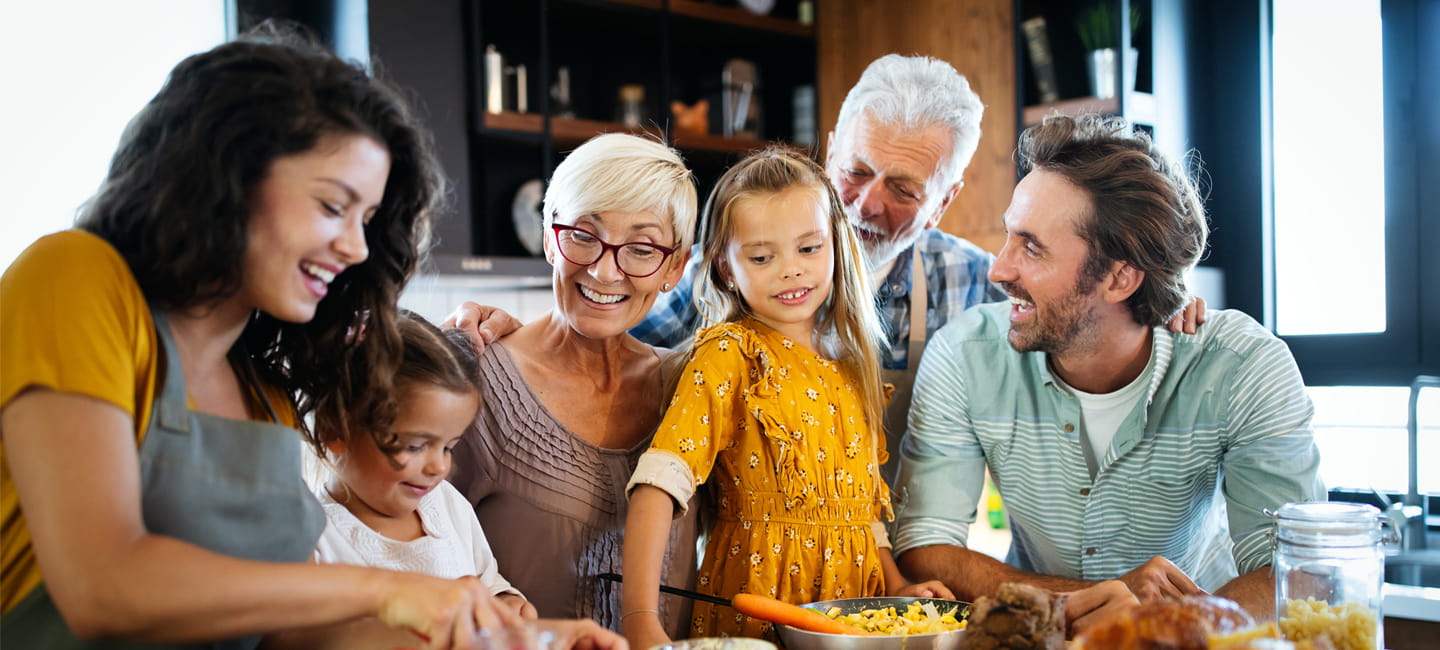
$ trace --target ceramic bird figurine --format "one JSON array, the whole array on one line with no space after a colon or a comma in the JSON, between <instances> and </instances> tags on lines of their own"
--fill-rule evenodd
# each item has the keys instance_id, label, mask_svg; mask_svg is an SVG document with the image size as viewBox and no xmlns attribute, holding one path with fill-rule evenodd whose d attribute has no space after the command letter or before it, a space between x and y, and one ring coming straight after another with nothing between
<instances>
[{"instance_id":1,"label":"ceramic bird figurine","mask_svg":"<svg viewBox=\"0 0 1440 650\"><path fill-rule=\"evenodd\" d=\"M675 120L675 130L680 133L695 135L704 135L708 133L708 111L709 107L708 100L701 99L692 106L688 106L676 100L671 103L671 110Z\"/></svg>"}]
</instances>

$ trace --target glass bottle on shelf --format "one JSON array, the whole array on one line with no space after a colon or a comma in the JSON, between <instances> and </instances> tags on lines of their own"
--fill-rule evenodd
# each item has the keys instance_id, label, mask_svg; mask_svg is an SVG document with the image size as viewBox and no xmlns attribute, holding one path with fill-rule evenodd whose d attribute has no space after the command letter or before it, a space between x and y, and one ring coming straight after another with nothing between
<instances>
[{"instance_id":1,"label":"glass bottle on shelf","mask_svg":"<svg viewBox=\"0 0 1440 650\"><path fill-rule=\"evenodd\" d=\"M634 128L640 128L646 119L644 103L645 99L645 87L638 84L627 84L620 87L618 93L618 99L617 114L619 121L627 127Z\"/></svg>"}]
</instances>

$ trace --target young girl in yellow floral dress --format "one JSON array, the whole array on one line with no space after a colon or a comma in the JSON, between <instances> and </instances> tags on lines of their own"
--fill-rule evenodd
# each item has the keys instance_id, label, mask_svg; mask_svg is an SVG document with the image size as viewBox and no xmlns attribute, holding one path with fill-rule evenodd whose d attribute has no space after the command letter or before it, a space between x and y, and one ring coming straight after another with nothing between
<instances>
[{"instance_id":1,"label":"young girl in yellow floral dress","mask_svg":"<svg viewBox=\"0 0 1440 650\"><path fill-rule=\"evenodd\" d=\"M708 202L702 227L703 254L695 288L702 315L713 325L699 331L674 396L649 450L642 456L629 484L630 504L623 553L622 626L634 649L667 642L657 616L659 573L670 523L702 485L710 494L696 501L717 508L696 589L726 598L745 591L794 603L898 593L949 596L937 582L907 587L891 558L882 523L892 517L888 489L879 475L885 447L880 428L884 398L877 350L884 336L866 280L860 245L822 168L801 154L772 148L746 158L721 177ZM725 607L696 602L691 636L763 636L770 626Z\"/></svg>"}]
</instances>

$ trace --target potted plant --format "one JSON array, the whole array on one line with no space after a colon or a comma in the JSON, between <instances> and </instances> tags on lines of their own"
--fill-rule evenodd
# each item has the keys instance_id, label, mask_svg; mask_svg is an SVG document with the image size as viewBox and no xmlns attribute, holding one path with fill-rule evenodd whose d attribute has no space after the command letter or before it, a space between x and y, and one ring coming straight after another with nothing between
<instances>
[{"instance_id":1,"label":"potted plant","mask_svg":"<svg viewBox=\"0 0 1440 650\"><path fill-rule=\"evenodd\" d=\"M1116 6L1108 1L1101 1L1081 10L1076 20L1076 28L1082 43L1089 53L1087 62L1093 95L1098 98L1114 97L1117 93L1116 72L1116 58L1121 36L1117 31ZM1134 89L1138 51L1127 44L1124 75L1127 88ZM1139 8L1132 3L1129 17L1131 32L1138 30L1140 19Z\"/></svg>"}]
</instances>

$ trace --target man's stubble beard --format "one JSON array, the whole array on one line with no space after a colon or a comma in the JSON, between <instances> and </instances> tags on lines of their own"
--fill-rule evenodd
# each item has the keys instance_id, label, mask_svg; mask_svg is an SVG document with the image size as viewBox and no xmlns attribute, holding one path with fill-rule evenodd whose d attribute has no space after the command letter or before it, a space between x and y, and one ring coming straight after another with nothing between
<instances>
[{"instance_id":1,"label":"man's stubble beard","mask_svg":"<svg viewBox=\"0 0 1440 650\"><path fill-rule=\"evenodd\" d=\"M1007 338L1013 348L1019 352L1041 351L1053 356L1091 348L1099 338L1098 323L1099 319L1094 305L1086 305L1086 298L1092 296L1098 285L1096 281L1089 288L1078 286L1057 304L1042 313L1037 304L1031 322L1023 329L1017 330L1012 323L1010 334ZM1009 294L1034 302L1029 293L1012 283L1002 283Z\"/></svg>"}]
</instances>

